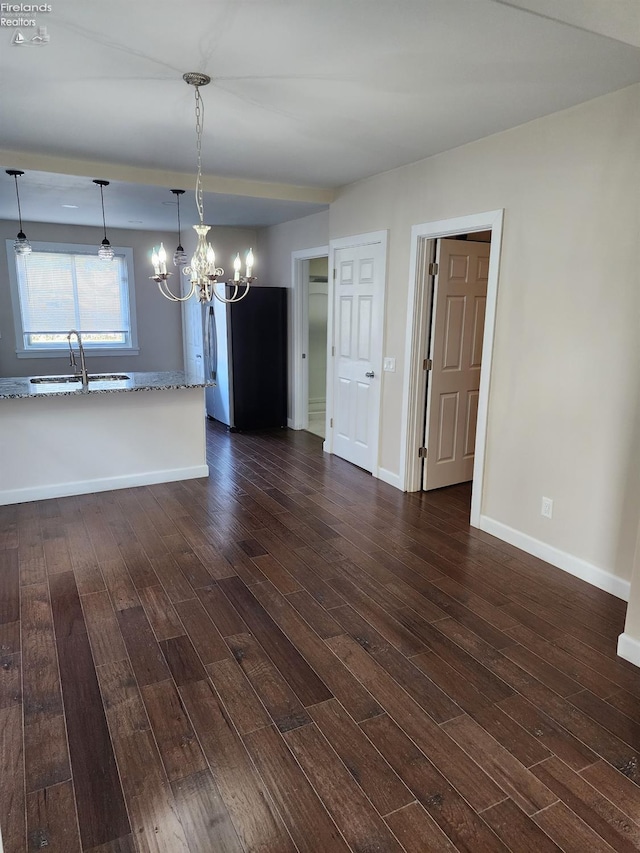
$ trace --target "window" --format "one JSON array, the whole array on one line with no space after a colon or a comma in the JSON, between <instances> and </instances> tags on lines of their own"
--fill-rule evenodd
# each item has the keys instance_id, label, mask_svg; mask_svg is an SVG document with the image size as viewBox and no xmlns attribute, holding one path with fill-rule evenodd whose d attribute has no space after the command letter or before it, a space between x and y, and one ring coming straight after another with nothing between
<instances>
[{"instance_id":1,"label":"window","mask_svg":"<svg viewBox=\"0 0 640 853\"><path fill-rule=\"evenodd\" d=\"M80 330L85 349L106 354L137 353L133 281L133 254L131 249L114 247L115 258L110 262L99 260L95 246L40 243L32 243L33 253L15 257L12 241L8 240L7 247L16 333L16 350L18 357L47 357L68 351L67 333L72 329Z\"/></svg>"}]
</instances>

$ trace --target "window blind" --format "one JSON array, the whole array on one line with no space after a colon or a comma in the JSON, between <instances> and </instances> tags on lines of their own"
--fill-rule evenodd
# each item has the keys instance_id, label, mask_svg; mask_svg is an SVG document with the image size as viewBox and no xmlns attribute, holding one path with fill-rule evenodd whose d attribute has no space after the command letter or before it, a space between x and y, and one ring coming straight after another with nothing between
<instances>
[{"instance_id":1,"label":"window blind","mask_svg":"<svg viewBox=\"0 0 640 853\"><path fill-rule=\"evenodd\" d=\"M116 255L112 262L106 263L93 255L33 250L31 254L17 257L17 267L22 325L26 344L33 342L34 336L65 333L72 328L85 332L103 333L105 343L128 342L130 328L128 298L127 265L124 257ZM101 333L92 337L95 343L100 344Z\"/></svg>"}]
</instances>

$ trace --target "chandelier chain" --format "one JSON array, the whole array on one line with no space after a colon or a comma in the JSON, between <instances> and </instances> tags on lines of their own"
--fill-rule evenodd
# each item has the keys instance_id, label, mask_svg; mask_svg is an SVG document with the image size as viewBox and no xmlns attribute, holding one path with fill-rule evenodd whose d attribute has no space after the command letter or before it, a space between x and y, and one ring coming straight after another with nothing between
<instances>
[{"instance_id":1,"label":"chandelier chain","mask_svg":"<svg viewBox=\"0 0 640 853\"><path fill-rule=\"evenodd\" d=\"M199 87L195 85L195 105L196 127L197 172L195 198L201 226L204 222L203 198L202 175L202 139L204 116L204 104L200 95Z\"/></svg>"}]
</instances>

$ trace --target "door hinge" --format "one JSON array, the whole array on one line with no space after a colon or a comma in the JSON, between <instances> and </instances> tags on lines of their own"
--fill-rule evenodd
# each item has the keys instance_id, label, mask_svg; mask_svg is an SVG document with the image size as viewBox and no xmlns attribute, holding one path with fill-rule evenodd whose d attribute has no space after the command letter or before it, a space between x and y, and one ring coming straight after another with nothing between
<instances>
[{"instance_id":1,"label":"door hinge","mask_svg":"<svg viewBox=\"0 0 640 853\"><path fill-rule=\"evenodd\" d=\"M335 267L333 270L333 279L335 282L337 275L337 270Z\"/></svg>"},{"instance_id":2,"label":"door hinge","mask_svg":"<svg viewBox=\"0 0 640 853\"><path fill-rule=\"evenodd\" d=\"M437 275L439 270L439 266L437 262L430 262L428 268L428 275Z\"/></svg>"},{"instance_id":3,"label":"door hinge","mask_svg":"<svg viewBox=\"0 0 640 853\"><path fill-rule=\"evenodd\" d=\"M330 421L330 428L333 428L333 418L331 418Z\"/></svg>"},{"instance_id":4,"label":"door hinge","mask_svg":"<svg viewBox=\"0 0 640 853\"><path fill-rule=\"evenodd\" d=\"M420 447L418 451L418 457L422 459L427 459L428 451L426 447Z\"/></svg>"},{"instance_id":5,"label":"door hinge","mask_svg":"<svg viewBox=\"0 0 640 853\"><path fill-rule=\"evenodd\" d=\"M423 370L427 371L432 369L433 365L432 359L428 358L427 358L423 360Z\"/></svg>"},{"instance_id":6,"label":"door hinge","mask_svg":"<svg viewBox=\"0 0 640 853\"><path fill-rule=\"evenodd\" d=\"M335 346L332 346L331 349L331 355L334 356L335 356Z\"/></svg>"}]
</instances>

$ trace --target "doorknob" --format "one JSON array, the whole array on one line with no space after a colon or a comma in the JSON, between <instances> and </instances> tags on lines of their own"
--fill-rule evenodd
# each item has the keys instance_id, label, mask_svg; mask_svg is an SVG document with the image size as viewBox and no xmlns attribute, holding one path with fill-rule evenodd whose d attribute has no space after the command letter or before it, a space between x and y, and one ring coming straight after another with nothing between
<instances>
[{"instance_id":1,"label":"doorknob","mask_svg":"<svg viewBox=\"0 0 640 853\"><path fill-rule=\"evenodd\" d=\"M368 378L374 378L375 375L373 371L369 371L365 373L365 376Z\"/></svg>"}]
</instances>

